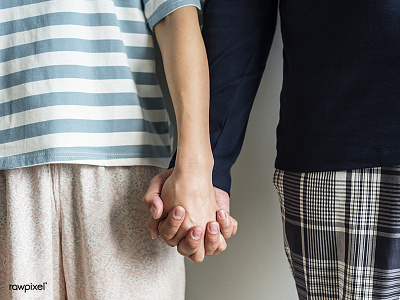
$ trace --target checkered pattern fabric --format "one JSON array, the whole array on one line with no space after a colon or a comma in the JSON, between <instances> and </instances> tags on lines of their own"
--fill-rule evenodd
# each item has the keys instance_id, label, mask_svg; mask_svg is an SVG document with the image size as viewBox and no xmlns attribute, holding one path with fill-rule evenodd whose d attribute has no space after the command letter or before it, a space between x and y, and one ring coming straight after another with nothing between
<instances>
[{"instance_id":1,"label":"checkered pattern fabric","mask_svg":"<svg viewBox=\"0 0 400 300\"><path fill-rule=\"evenodd\" d=\"M280 197L284 236L285 249L296 284L299 299L360 299L364 300L391 299L400 300L400 166L393 166L334 172L295 173L275 170L274 182Z\"/></svg>"}]
</instances>

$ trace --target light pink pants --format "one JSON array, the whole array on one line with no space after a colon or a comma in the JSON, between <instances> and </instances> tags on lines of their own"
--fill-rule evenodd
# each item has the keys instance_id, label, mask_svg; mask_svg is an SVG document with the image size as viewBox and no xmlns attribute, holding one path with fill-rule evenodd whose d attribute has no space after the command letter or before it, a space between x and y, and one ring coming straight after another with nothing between
<instances>
[{"instance_id":1,"label":"light pink pants","mask_svg":"<svg viewBox=\"0 0 400 300\"><path fill-rule=\"evenodd\" d=\"M123 167L105 167L82 165L53 164L0 171L0 299L68 299L72 300L87 299L149 299L153 300L166 299L183 299L185 279L183 257L178 254L175 248L171 248L163 243L160 239L152 240L146 224L149 213L142 205L141 200L152 177L162 170L158 168L145 166Z\"/></svg>"}]
</instances>

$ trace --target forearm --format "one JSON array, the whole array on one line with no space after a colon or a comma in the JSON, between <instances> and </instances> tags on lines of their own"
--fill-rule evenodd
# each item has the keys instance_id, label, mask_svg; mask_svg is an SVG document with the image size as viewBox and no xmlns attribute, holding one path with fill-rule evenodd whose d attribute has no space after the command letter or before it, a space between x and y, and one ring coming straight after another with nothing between
<instances>
[{"instance_id":1,"label":"forearm","mask_svg":"<svg viewBox=\"0 0 400 300\"><path fill-rule=\"evenodd\" d=\"M229 193L230 189L230 169L237 159L243 143L246 127L250 112L266 63L275 30L277 16L278 0L261 0L243 1L220 0L216 1L209 1L203 13L203 36L207 51L210 70L211 83L210 88L210 136L214 159L213 184Z\"/></svg>"},{"instance_id":2,"label":"forearm","mask_svg":"<svg viewBox=\"0 0 400 300\"><path fill-rule=\"evenodd\" d=\"M154 29L162 54L167 81L171 96L176 116L178 131L178 138L176 168L181 169L190 168L194 165L207 168L211 172L213 164L209 135L209 75L208 64L205 49L198 22L196 7L188 6L179 9L170 14L157 24Z\"/></svg>"}]
</instances>

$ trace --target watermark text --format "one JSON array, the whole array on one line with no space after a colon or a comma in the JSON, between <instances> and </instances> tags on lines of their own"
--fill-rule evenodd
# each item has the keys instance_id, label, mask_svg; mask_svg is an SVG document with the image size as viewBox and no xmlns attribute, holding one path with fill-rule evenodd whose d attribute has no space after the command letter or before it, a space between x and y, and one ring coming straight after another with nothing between
<instances>
[{"instance_id":1,"label":"watermark text","mask_svg":"<svg viewBox=\"0 0 400 300\"><path fill-rule=\"evenodd\" d=\"M40 290L45 290L45 289L47 282L43 282L42 284L31 284L33 283L27 284L22 284L24 285L17 284L13 284L9 285L9 290L18 291L22 291L22 290L26 293L27 291Z\"/></svg>"}]
</instances>

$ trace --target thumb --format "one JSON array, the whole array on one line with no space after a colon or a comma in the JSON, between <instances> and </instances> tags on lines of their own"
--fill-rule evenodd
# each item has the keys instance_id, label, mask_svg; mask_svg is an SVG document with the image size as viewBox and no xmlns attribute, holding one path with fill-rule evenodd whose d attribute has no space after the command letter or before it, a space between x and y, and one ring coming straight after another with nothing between
<instances>
[{"instance_id":1,"label":"thumb","mask_svg":"<svg viewBox=\"0 0 400 300\"><path fill-rule=\"evenodd\" d=\"M225 191L216 187L214 187L214 194L217 206L221 209L229 213L230 203L230 199L229 194Z\"/></svg>"},{"instance_id":2,"label":"thumb","mask_svg":"<svg viewBox=\"0 0 400 300\"><path fill-rule=\"evenodd\" d=\"M160 197L158 196L154 196L153 195L152 200L150 200L151 205L150 207L150 211L153 219L160 219L163 213L164 206L162 201Z\"/></svg>"},{"instance_id":3,"label":"thumb","mask_svg":"<svg viewBox=\"0 0 400 300\"><path fill-rule=\"evenodd\" d=\"M159 219L162 215L164 207L163 202L161 198L161 191L164 184L166 180L171 174L173 170L171 169L158 174L151 181L147 191L142 200L143 205L148 209L149 209L154 219Z\"/></svg>"}]
</instances>

